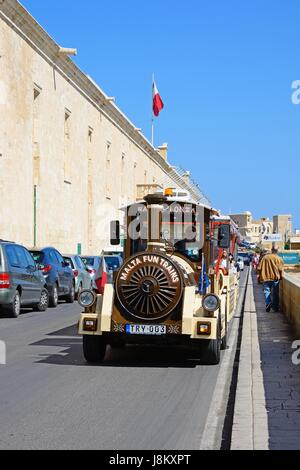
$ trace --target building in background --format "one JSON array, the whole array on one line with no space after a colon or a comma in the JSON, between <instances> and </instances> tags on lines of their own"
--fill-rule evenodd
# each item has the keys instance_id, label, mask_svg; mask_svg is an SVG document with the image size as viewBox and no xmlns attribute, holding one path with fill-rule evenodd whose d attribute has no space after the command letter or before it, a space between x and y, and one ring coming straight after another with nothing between
<instances>
[{"instance_id":1,"label":"building in background","mask_svg":"<svg viewBox=\"0 0 300 470\"><path fill-rule=\"evenodd\" d=\"M291 235L288 240L287 244L289 249L292 250L300 250L300 233L298 230L299 233L291 234Z\"/></svg>"},{"instance_id":2,"label":"building in background","mask_svg":"<svg viewBox=\"0 0 300 470\"><path fill-rule=\"evenodd\" d=\"M96 253L109 247L109 221L120 217L119 208L132 202L140 196L143 187L156 188L173 187L189 191L194 200L208 203L198 186L168 163L167 144L155 150L138 128L132 123L116 105L114 98L107 96L90 77L81 71L68 56L76 51L61 48L42 28L17 0L0 0L0 88L0 191L1 198L0 215L0 238L9 239L31 246L55 245L60 251Z\"/></svg>"},{"instance_id":3,"label":"building in background","mask_svg":"<svg viewBox=\"0 0 300 470\"><path fill-rule=\"evenodd\" d=\"M274 233L282 234L283 241L282 242L283 247L287 244L293 232L292 215L277 215L273 217L274 227Z\"/></svg>"},{"instance_id":4,"label":"building in background","mask_svg":"<svg viewBox=\"0 0 300 470\"><path fill-rule=\"evenodd\" d=\"M277 234L282 236L282 241L276 243L279 249L284 249L288 243L292 233L292 215L282 215L274 216L272 221L270 218L264 217L257 220L254 220L251 212L243 212L245 213L229 215L232 219L239 227L242 235L246 241L252 244L261 245L268 249L272 247L272 242L263 242L263 237Z\"/></svg>"},{"instance_id":5,"label":"building in background","mask_svg":"<svg viewBox=\"0 0 300 470\"><path fill-rule=\"evenodd\" d=\"M273 223L270 219L266 217L262 217L261 219L255 220L252 221L251 232L251 243L254 243L258 245L262 243L262 237L265 235L270 235L274 233L273 228Z\"/></svg>"},{"instance_id":6,"label":"building in background","mask_svg":"<svg viewBox=\"0 0 300 470\"><path fill-rule=\"evenodd\" d=\"M231 214L230 216L233 221L238 225L240 232L243 238L244 238L248 241L250 241L252 234L252 220L253 220L251 212L243 212L245 213L237 214Z\"/></svg>"}]
</instances>

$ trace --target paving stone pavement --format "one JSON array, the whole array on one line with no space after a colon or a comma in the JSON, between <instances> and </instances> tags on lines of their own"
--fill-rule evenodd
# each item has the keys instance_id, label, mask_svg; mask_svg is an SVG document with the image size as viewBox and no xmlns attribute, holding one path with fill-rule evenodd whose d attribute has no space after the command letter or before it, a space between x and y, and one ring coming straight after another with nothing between
<instances>
[{"instance_id":1,"label":"paving stone pavement","mask_svg":"<svg viewBox=\"0 0 300 470\"><path fill-rule=\"evenodd\" d=\"M249 279L244 312L243 328L234 418L232 433L232 450L300 450L300 365L293 364L292 357L293 353L292 344L296 338L285 316L281 313L266 313L262 286L258 284L253 274Z\"/></svg>"},{"instance_id":2,"label":"paving stone pavement","mask_svg":"<svg viewBox=\"0 0 300 470\"><path fill-rule=\"evenodd\" d=\"M296 338L285 316L281 313L266 313L262 286L258 285L253 275L253 281L254 299L256 308L261 360L261 367L263 375L263 381L265 392L265 397L268 420L269 444L269 450L300 450L300 365L293 364L292 355L294 351L292 348L293 341L300 338Z\"/></svg>"}]
</instances>

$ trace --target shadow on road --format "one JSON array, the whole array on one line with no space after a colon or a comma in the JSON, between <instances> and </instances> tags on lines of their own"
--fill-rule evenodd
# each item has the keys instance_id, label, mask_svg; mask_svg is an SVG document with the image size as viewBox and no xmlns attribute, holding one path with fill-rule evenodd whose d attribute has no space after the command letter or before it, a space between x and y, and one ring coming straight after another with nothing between
<instances>
[{"instance_id":1,"label":"shadow on road","mask_svg":"<svg viewBox=\"0 0 300 470\"><path fill-rule=\"evenodd\" d=\"M62 350L54 354L39 354L37 362L46 364L88 367L96 367L100 368L105 367L122 368L126 367L137 368L194 368L205 364L202 364L196 352L183 347L151 346L140 346L131 345L121 349L114 349L108 347L107 355L105 361L98 365L87 364L83 356L82 347L82 338L77 335L77 324L58 331L49 333L45 339L35 343L31 344L31 346L50 348L57 348Z\"/></svg>"}]
</instances>

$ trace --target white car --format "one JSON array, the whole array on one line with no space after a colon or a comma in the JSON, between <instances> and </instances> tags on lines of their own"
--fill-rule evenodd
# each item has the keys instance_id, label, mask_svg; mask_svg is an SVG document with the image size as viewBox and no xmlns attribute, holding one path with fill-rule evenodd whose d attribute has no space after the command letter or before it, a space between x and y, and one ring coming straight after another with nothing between
<instances>
[{"instance_id":1,"label":"white car","mask_svg":"<svg viewBox=\"0 0 300 470\"><path fill-rule=\"evenodd\" d=\"M237 264L242 272L243 270L244 272L245 265L244 260L242 258L238 258L237 263Z\"/></svg>"}]
</instances>

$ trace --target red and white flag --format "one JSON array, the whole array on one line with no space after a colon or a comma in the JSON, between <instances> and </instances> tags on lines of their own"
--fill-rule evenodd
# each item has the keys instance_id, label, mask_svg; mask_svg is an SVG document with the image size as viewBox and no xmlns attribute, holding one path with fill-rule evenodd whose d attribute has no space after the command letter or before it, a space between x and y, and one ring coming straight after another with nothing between
<instances>
[{"instance_id":1,"label":"red and white flag","mask_svg":"<svg viewBox=\"0 0 300 470\"><path fill-rule=\"evenodd\" d=\"M96 272L95 277L95 281L96 287L99 293L103 295L105 287L108 281L108 272L107 265L105 261L105 259L103 256L101 265L99 267L98 272Z\"/></svg>"},{"instance_id":2,"label":"red and white flag","mask_svg":"<svg viewBox=\"0 0 300 470\"><path fill-rule=\"evenodd\" d=\"M153 88L152 86L153 94L153 113L157 118L164 107L164 104L159 93L154 80L153 81Z\"/></svg>"}]
</instances>

